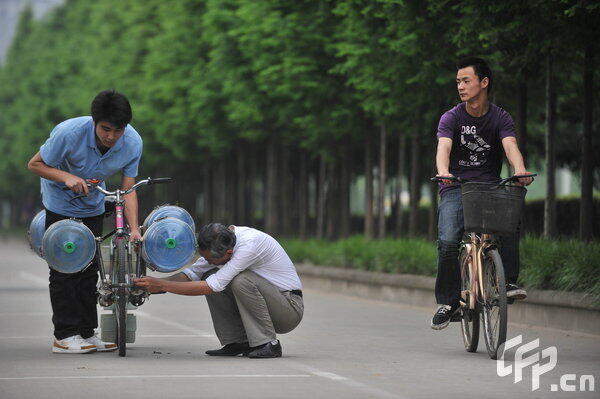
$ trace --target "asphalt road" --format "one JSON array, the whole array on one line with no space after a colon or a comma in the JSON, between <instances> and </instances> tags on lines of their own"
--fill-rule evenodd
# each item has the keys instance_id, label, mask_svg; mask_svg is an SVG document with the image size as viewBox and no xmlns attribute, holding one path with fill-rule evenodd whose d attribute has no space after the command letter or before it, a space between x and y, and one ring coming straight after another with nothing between
<instances>
[{"instance_id":1,"label":"asphalt road","mask_svg":"<svg viewBox=\"0 0 600 399\"><path fill-rule=\"evenodd\" d=\"M430 330L429 325L432 310L368 300L305 288L305 316L299 327L293 332L279 337L283 345L284 357L280 359L214 358L204 355L205 350L219 347L204 298L169 295L154 296L136 312L138 324L136 342L129 345L127 358L119 358L115 352L68 355L51 353L52 331L46 264L28 249L26 242L0 240L0 399L29 398L400 398L598 398L600 379L600 338L514 324L509 326L509 338L523 334L523 344L539 338L539 343L523 357L538 355L540 350L553 346L557 348L557 366L541 376L539 389L532 391L532 365L523 367L522 381L514 383L514 373L500 378L497 373L497 362L489 359L482 338L479 351L474 354L464 351L457 322L442 331ZM576 392L551 392L551 385L558 385L563 374L575 374ZM595 392L579 392L580 375L594 375ZM514 349L507 356L506 366L514 366ZM542 354L541 365L547 364L550 359Z\"/></svg>"}]
</instances>

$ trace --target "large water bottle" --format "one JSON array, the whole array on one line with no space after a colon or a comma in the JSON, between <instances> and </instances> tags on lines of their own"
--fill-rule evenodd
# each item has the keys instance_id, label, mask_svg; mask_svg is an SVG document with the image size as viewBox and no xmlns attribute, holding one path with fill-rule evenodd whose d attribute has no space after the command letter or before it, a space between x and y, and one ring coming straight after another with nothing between
<instances>
[{"instance_id":1,"label":"large water bottle","mask_svg":"<svg viewBox=\"0 0 600 399\"><path fill-rule=\"evenodd\" d=\"M157 207L148 215L144 221L143 226L143 231L145 231L149 228L151 224L160 219L167 217L173 217L178 219L188 224L191 228L194 233L195 231L195 224L193 219L191 215L184 209L180 207L172 205L163 205L158 207Z\"/></svg>"},{"instance_id":2,"label":"large water bottle","mask_svg":"<svg viewBox=\"0 0 600 399\"><path fill-rule=\"evenodd\" d=\"M188 224L174 217L168 217L156 221L149 226L143 235L142 248L142 257L151 267L157 271L167 273L175 271L186 265L192 258L196 251L196 241L194 232Z\"/></svg>"},{"instance_id":3,"label":"large water bottle","mask_svg":"<svg viewBox=\"0 0 600 399\"><path fill-rule=\"evenodd\" d=\"M73 219L65 219L54 223L48 228L44 234L42 242L43 254L44 258L52 269L62 273L75 273L84 270L94 258L96 247L94 236L90 229L81 222Z\"/></svg>"},{"instance_id":4,"label":"large water bottle","mask_svg":"<svg viewBox=\"0 0 600 399\"><path fill-rule=\"evenodd\" d=\"M34 217L30 224L28 232L28 238L31 248L38 256L43 257L42 250L42 241L45 230L46 211L44 209L38 213Z\"/></svg>"}]
</instances>

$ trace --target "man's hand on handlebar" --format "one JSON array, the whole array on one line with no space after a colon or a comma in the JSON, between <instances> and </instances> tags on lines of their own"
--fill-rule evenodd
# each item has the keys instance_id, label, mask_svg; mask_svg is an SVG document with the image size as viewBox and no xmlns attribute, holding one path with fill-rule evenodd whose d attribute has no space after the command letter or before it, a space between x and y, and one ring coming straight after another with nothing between
<instances>
[{"instance_id":1,"label":"man's hand on handlebar","mask_svg":"<svg viewBox=\"0 0 600 399\"><path fill-rule=\"evenodd\" d=\"M455 177L451 174L449 173L446 173L442 174L438 174L437 173L436 178L442 178L441 182L445 185L450 185L456 182L456 181L454 178L453 180L447 179L442 179L445 177L449 177L453 178Z\"/></svg>"},{"instance_id":2,"label":"man's hand on handlebar","mask_svg":"<svg viewBox=\"0 0 600 399\"><path fill-rule=\"evenodd\" d=\"M527 177L523 178L519 178L517 183L515 181L515 185L523 186L527 186L531 184L534 180L533 177ZM514 176L520 175L532 175L532 173L525 170L521 170L523 171L515 171Z\"/></svg>"},{"instance_id":3,"label":"man's hand on handlebar","mask_svg":"<svg viewBox=\"0 0 600 399\"><path fill-rule=\"evenodd\" d=\"M131 229L130 232L129 238L130 242L140 242L142 241L142 237L141 233L139 229L133 230L135 229Z\"/></svg>"},{"instance_id":4,"label":"man's hand on handlebar","mask_svg":"<svg viewBox=\"0 0 600 399\"><path fill-rule=\"evenodd\" d=\"M89 194L89 191L86 180L74 175L70 174L64 181L65 186L75 193L82 194L86 196Z\"/></svg>"}]
</instances>

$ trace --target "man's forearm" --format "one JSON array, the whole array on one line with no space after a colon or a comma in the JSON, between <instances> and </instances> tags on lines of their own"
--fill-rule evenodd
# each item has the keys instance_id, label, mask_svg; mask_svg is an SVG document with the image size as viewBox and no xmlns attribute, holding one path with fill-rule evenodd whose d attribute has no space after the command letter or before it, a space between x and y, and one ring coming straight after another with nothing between
<instances>
[{"instance_id":1,"label":"man's forearm","mask_svg":"<svg viewBox=\"0 0 600 399\"><path fill-rule=\"evenodd\" d=\"M208 285L205 281L189 281L185 282L164 280L161 285L164 291L170 292L175 294L193 296L208 295L213 293L212 289Z\"/></svg>"},{"instance_id":2,"label":"man's forearm","mask_svg":"<svg viewBox=\"0 0 600 399\"><path fill-rule=\"evenodd\" d=\"M510 139L504 139L507 141L503 141L505 153L508 160L513 169L515 174L521 173L526 171L523 157L521 153L515 140Z\"/></svg>"},{"instance_id":3,"label":"man's forearm","mask_svg":"<svg viewBox=\"0 0 600 399\"><path fill-rule=\"evenodd\" d=\"M68 172L55 168L50 167L41 161L33 161L28 164L28 169L35 174L43 178L54 181L58 182L63 183L70 174Z\"/></svg>"},{"instance_id":4,"label":"man's forearm","mask_svg":"<svg viewBox=\"0 0 600 399\"><path fill-rule=\"evenodd\" d=\"M139 230L138 209L138 203L137 194L134 190L133 192L124 197L125 201L125 207L124 211L127 222L132 230Z\"/></svg>"}]
</instances>

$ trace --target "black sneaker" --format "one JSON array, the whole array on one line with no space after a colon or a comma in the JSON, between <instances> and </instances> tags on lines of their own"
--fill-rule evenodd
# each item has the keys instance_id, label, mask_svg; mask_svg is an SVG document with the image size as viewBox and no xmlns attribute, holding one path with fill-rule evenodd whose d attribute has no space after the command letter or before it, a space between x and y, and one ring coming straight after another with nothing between
<instances>
[{"instance_id":1,"label":"black sneaker","mask_svg":"<svg viewBox=\"0 0 600 399\"><path fill-rule=\"evenodd\" d=\"M277 339L276 345L269 342L263 345L253 348L253 350L246 355L250 358L276 358L282 356L282 348L280 343Z\"/></svg>"},{"instance_id":2,"label":"black sneaker","mask_svg":"<svg viewBox=\"0 0 600 399\"><path fill-rule=\"evenodd\" d=\"M507 298L515 300L522 300L527 298L527 294L526 291L515 284L508 283L506 286L506 292Z\"/></svg>"},{"instance_id":3,"label":"black sneaker","mask_svg":"<svg viewBox=\"0 0 600 399\"><path fill-rule=\"evenodd\" d=\"M204 353L211 356L236 356L241 354L245 355L252 350L247 341L244 343L233 343L225 345L223 348L215 350L208 350Z\"/></svg>"},{"instance_id":4,"label":"black sneaker","mask_svg":"<svg viewBox=\"0 0 600 399\"><path fill-rule=\"evenodd\" d=\"M455 312L459 309L459 305L453 305L455 306L447 305L440 305L437 310L432 319L431 324L431 329L439 330L443 329L448 326Z\"/></svg>"}]
</instances>

